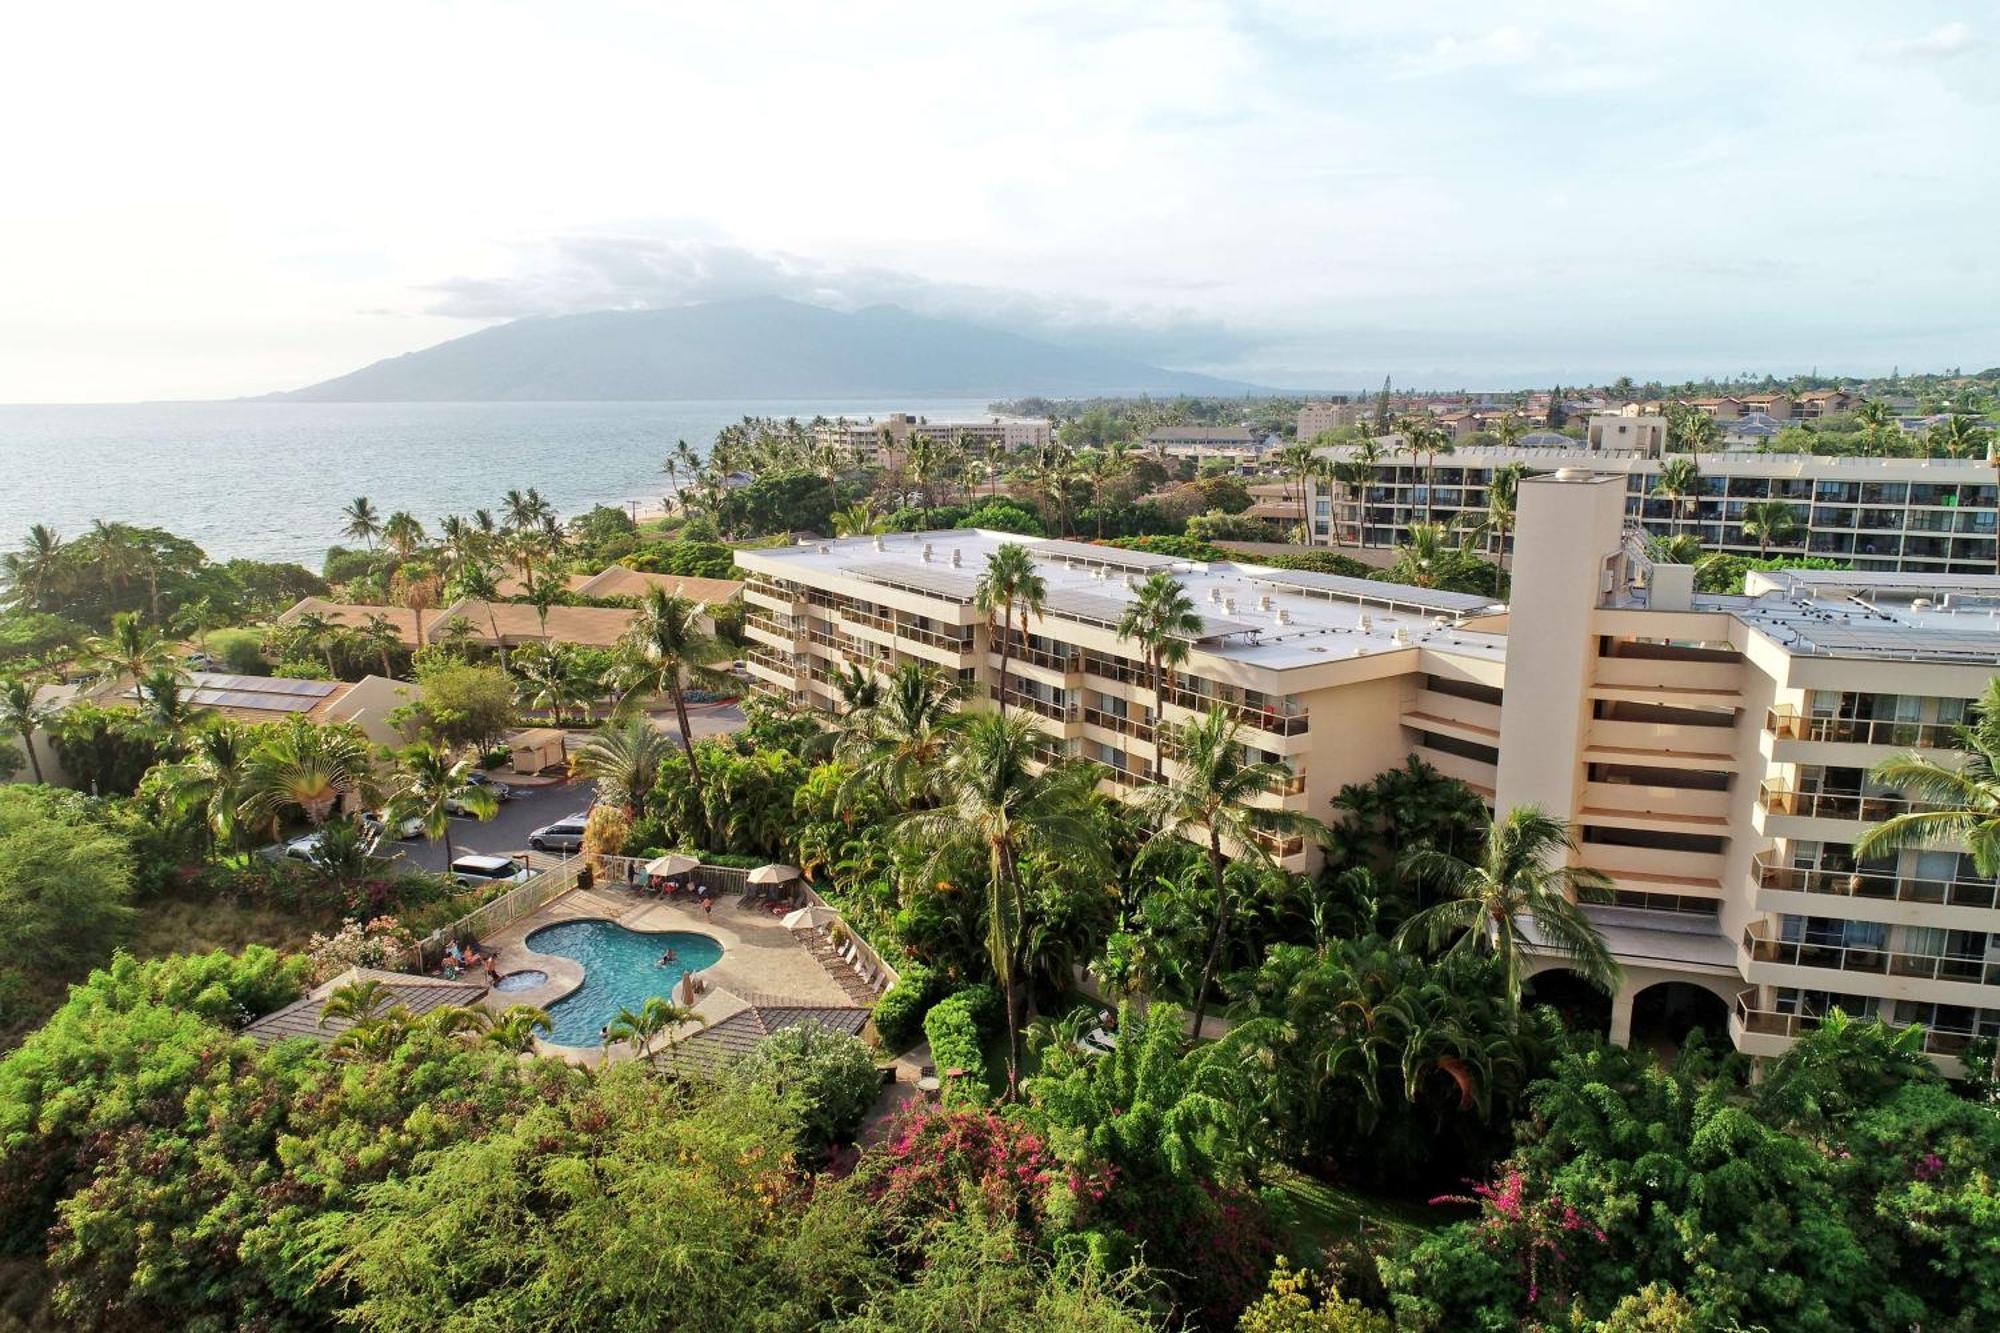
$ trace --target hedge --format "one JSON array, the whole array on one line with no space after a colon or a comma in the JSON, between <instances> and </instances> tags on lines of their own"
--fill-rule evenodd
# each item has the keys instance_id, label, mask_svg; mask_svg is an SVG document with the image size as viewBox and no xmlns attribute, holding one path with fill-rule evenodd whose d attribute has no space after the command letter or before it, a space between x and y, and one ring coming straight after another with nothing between
<instances>
[{"instance_id":1,"label":"hedge","mask_svg":"<svg viewBox=\"0 0 2000 1333\"><path fill-rule=\"evenodd\" d=\"M872 1014L876 1029L885 1049L898 1052L908 1049L923 1037L925 1019L942 995L944 978L920 964L912 963L900 969L898 982L880 997Z\"/></svg>"},{"instance_id":2,"label":"hedge","mask_svg":"<svg viewBox=\"0 0 2000 1333\"><path fill-rule=\"evenodd\" d=\"M992 986L983 984L958 991L932 1007L922 1026L929 1043L933 1064L943 1077L955 1069L964 1071L966 1077L946 1081L943 1100L948 1104L983 1104L987 1099L984 1044L1004 1019L1001 997Z\"/></svg>"}]
</instances>

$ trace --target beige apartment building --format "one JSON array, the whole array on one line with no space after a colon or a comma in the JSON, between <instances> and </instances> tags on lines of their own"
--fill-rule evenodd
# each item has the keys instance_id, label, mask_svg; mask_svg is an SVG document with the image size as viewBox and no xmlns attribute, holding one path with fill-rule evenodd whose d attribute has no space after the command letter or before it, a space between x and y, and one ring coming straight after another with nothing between
<instances>
[{"instance_id":1,"label":"beige apartment building","mask_svg":"<svg viewBox=\"0 0 2000 1333\"><path fill-rule=\"evenodd\" d=\"M1755 557L1764 545L1742 528L1747 508L1758 501L1777 499L1791 504L1801 529L1792 540L1772 544L1769 554L1818 556L1869 571L1974 574L2000 570L1996 552L1996 467L1985 460L1934 458L1868 458L1728 452L1701 455L1696 493L1680 502L1654 494L1666 457L1652 447L1650 431L1665 428L1660 418L1592 416L1589 439L1566 446L1464 448L1437 457L1431 470L1408 452L1385 452L1366 485L1314 482L1312 540L1330 546L1395 546L1407 538L1409 524L1430 518L1462 530L1475 528L1486 518L1488 489L1495 469L1514 464L1540 474L1571 466L1621 478L1628 520L1654 535L1692 534L1709 550ZM1321 452L1335 462L1353 460L1354 446L1333 446ZM1613 429L1621 421L1633 427L1635 447L1625 449Z\"/></svg>"},{"instance_id":2,"label":"beige apartment building","mask_svg":"<svg viewBox=\"0 0 2000 1333\"><path fill-rule=\"evenodd\" d=\"M897 412L859 420L843 418L823 422L815 427L816 441L823 446L830 444L847 456L875 466L893 466L903 460L911 435L925 435L937 441L958 440L974 453L1014 453L1048 446L1053 437L1052 425L1047 419L995 417L976 421L935 421L910 413Z\"/></svg>"},{"instance_id":3,"label":"beige apartment building","mask_svg":"<svg viewBox=\"0 0 2000 1333\"><path fill-rule=\"evenodd\" d=\"M751 672L765 691L818 711L838 707L834 675L850 663L881 673L910 660L938 666L963 683L971 706L992 707L1000 676L994 631L971 603L979 570L1003 541L1029 545L1048 587L1046 610L1010 637L1008 706L1035 712L1049 736L1048 751L1103 763L1106 790L1126 794L1149 781L1160 756L1161 727L1218 704L1242 721L1245 748L1290 769L1264 800L1327 818L1337 790L1417 755L1503 809L1535 803L1573 824L1579 861L1610 877L1614 902L1589 907L1625 972L1602 1020L1621 1042L1700 1023L1754 1054L1776 1054L1832 1006L1928 1026L1930 1050L1947 1066L1971 1035L2000 1028L2000 885L1977 878L1961 848L1942 846L1857 866L1850 850L1866 825L1907 807L1866 779L1875 762L1913 746L1948 752L1958 722L2000 661L2000 577L1793 574L1761 580L1746 597L1695 596L1688 567L1649 566L1627 518L1620 478L1569 470L1523 483L1515 602L1502 608L1482 598L1223 562L1203 564L1079 543L966 531L863 538L744 553ZM1153 695L1140 651L1114 628L1140 580L1164 570L1186 586L1205 622L1165 699ZM1575 989L1556 959L1540 959L1534 983L1554 1000ZM1297 841L1271 847L1288 869L1311 870L1318 850Z\"/></svg>"},{"instance_id":4,"label":"beige apartment building","mask_svg":"<svg viewBox=\"0 0 2000 1333\"><path fill-rule=\"evenodd\" d=\"M1297 416L1296 437L1299 441L1309 442L1322 433L1340 428L1356 425L1372 418L1373 408L1371 403L1348 397L1337 397L1322 401L1308 402L1302 405Z\"/></svg>"}]
</instances>

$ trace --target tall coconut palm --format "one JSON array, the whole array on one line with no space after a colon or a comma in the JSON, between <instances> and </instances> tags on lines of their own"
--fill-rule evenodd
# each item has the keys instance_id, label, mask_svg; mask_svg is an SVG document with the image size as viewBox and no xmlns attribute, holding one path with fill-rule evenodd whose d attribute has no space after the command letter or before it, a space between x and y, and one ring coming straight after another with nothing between
<instances>
[{"instance_id":1,"label":"tall coconut palm","mask_svg":"<svg viewBox=\"0 0 2000 1333\"><path fill-rule=\"evenodd\" d=\"M1398 430L1404 438L1405 446L1413 455L1424 459L1425 499L1423 522L1432 522L1435 458L1440 454L1450 455L1455 449L1454 437L1446 426L1428 413L1405 415L1398 423Z\"/></svg>"},{"instance_id":2,"label":"tall coconut palm","mask_svg":"<svg viewBox=\"0 0 2000 1333\"><path fill-rule=\"evenodd\" d=\"M1001 714L1006 715L1010 656L1009 632L1013 615L1018 607L1022 639L1026 638L1031 617L1042 613L1046 602L1046 585L1025 545L1011 542L1000 545L989 557L974 589L974 608L988 616L1000 658L997 700Z\"/></svg>"},{"instance_id":3,"label":"tall coconut palm","mask_svg":"<svg viewBox=\"0 0 2000 1333\"><path fill-rule=\"evenodd\" d=\"M1277 465L1288 481L1296 481L1299 522L1310 535L1311 513L1311 483L1320 458L1310 441L1297 441L1284 447L1278 452Z\"/></svg>"},{"instance_id":4,"label":"tall coconut palm","mask_svg":"<svg viewBox=\"0 0 2000 1333\"><path fill-rule=\"evenodd\" d=\"M1669 442L1671 446L1691 456L1698 473L1701 454L1706 451L1713 451L1720 440L1720 426L1714 418L1697 408L1680 403L1669 414Z\"/></svg>"},{"instance_id":5,"label":"tall coconut palm","mask_svg":"<svg viewBox=\"0 0 2000 1333\"><path fill-rule=\"evenodd\" d=\"M638 613L621 642L618 676L623 688L622 703L629 704L648 696L667 696L674 710L680 742L689 766L690 782L698 808L702 801L702 778L693 743L686 698L687 687L728 689L729 677L712 665L730 656L726 646L708 629L699 603L651 586L642 601Z\"/></svg>"},{"instance_id":6,"label":"tall coconut palm","mask_svg":"<svg viewBox=\"0 0 2000 1333\"><path fill-rule=\"evenodd\" d=\"M835 752L849 768L842 786L843 801L850 802L862 794L884 793L903 806L913 806L927 800L929 785L938 764L968 716L956 709L962 693L960 685L936 667L910 661L897 668L863 717L864 726L841 737Z\"/></svg>"},{"instance_id":7,"label":"tall coconut palm","mask_svg":"<svg viewBox=\"0 0 2000 1333\"><path fill-rule=\"evenodd\" d=\"M294 651L315 652L322 654L329 678L337 677L334 648L342 630L341 623L324 613L315 611L300 612L289 624Z\"/></svg>"},{"instance_id":8,"label":"tall coconut palm","mask_svg":"<svg viewBox=\"0 0 2000 1333\"><path fill-rule=\"evenodd\" d=\"M684 1023L701 1020L695 1009L683 1007L661 997L648 997L637 1012L623 1007L607 1026L605 1037L606 1048L619 1041L628 1042L635 1054L644 1059L651 1057L653 1045L660 1035Z\"/></svg>"},{"instance_id":9,"label":"tall coconut palm","mask_svg":"<svg viewBox=\"0 0 2000 1333\"><path fill-rule=\"evenodd\" d=\"M108 633L88 637L81 646L80 655L92 668L108 676L125 676L137 681L163 670L182 675L177 653L169 641L142 621L136 612L124 612L113 616Z\"/></svg>"},{"instance_id":10,"label":"tall coconut palm","mask_svg":"<svg viewBox=\"0 0 2000 1333\"><path fill-rule=\"evenodd\" d=\"M1504 587L1505 571L1511 536L1518 519L1518 486L1528 473L1526 466L1520 463L1507 463L1493 469L1489 482L1486 512L1478 527L1491 538L1495 552L1494 594L1499 597Z\"/></svg>"},{"instance_id":11,"label":"tall coconut palm","mask_svg":"<svg viewBox=\"0 0 2000 1333\"><path fill-rule=\"evenodd\" d=\"M397 603L413 612L413 636L419 649L426 643L423 626L424 612L439 605L441 590L437 576L429 570L412 565L398 570L392 580L391 594Z\"/></svg>"},{"instance_id":12,"label":"tall coconut palm","mask_svg":"<svg viewBox=\"0 0 2000 1333\"><path fill-rule=\"evenodd\" d=\"M489 624L498 652L501 669L506 670L508 662L508 651L497 622L498 582L496 571L482 560L470 559L459 563L444 593L451 602L476 601L486 605L489 617ZM538 607L538 613L545 623L546 612Z\"/></svg>"},{"instance_id":13,"label":"tall coconut palm","mask_svg":"<svg viewBox=\"0 0 2000 1333\"><path fill-rule=\"evenodd\" d=\"M1576 900L1608 897L1609 880L1597 871L1564 863L1577 844L1568 826L1533 806L1515 808L1491 825L1482 854L1476 864L1435 849L1420 849L1403 858L1402 872L1432 884L1447 897L1410 917L1395 937L1399 948L1450 948L1497 955L1502 964L1508 1001L1519 1007L1524 946L1523 925L1531 921L1538 940L1532 946L1537 952L1554 954L1590 983L1611 994L1617 987L1621 972L1594 924L1577 907Z\"/></svg>"},{"instance_id":14,"label":"tall coconut palm","mask_svg":"<svg viewBox=\"0 0 2000 1333\"><path fill-rule=\"evenodd\" d=\"M1496 424L1495 430L1502 446L1510 448L1516 445L1526 432L1526 425L1514 411L1508 411L1502 415Z\"/></svg>"},{"instance_id":15,"label":"tall coconut palm","mask_svg":"<svg viewBox=\"0 0 2000 1333\"><path fill-rule=\"evenodd\" d=\"M246 778L242 814L254 824L268 824L274 831L286 815L297 813L316 827L324 826L344 797L371 803L381 787L372 769L370 746L357 728L341 725L320 725L296 713L274 727L253 753Z\"/></svg>"},{"instance_id":16,"label":"tall coconut palm","mask_svg":"<svg viewBox=\"0 0 2000 1333\"><path fill-rule=\"evenodd\" d=\"M1768 557L1771 545L1790 541L1802 528L1794 506L1783 500L1769 499L1748 504L1743 512L1742 525L1744 533L1758 541L1760 557Z\"/></svg>"},{"instance_id":17,"label":"tall coconut palm","mask_svg":"<svg viewBox=\"0 0 2000 1333\"><path fill-rule=\"evenodd\" d=\"M199 811L214 845L229 853L236 852L243 805L248 793L248 776L252 755L251 736L242 726L222 718L193 732L180 762L157 769L169 806L182 815Z\"/></svg>"},{"instance_id":18,"label":"tall coconut palm","mask_svg":"<svg viewBox=\"0 0 2000 1333\"><path fill-rule=\"evenodd\" d=\"M1355 507L1356 543L1363 548L1369 546L1365 500L1366 488L1374 482L1378 465L1383 455L1382 446L1375 439L1367 439L1355 446L1350 457L1335 463L1335 478L1347 488L1349 501Z\"/></svg>"},{"instance_id":19,"label":"tall coconut palm","mask_svg":"<svg viewBox=\"0 0 2000 1333\"><path fill-rule=\"evenodd\" d=\"M136 684L138 722L143 732L155 738L168 755L178 757L184 737L200 721L212 715L212 710L195 705L183 686L185 676L171 669L162 668L149 673Z\"/></svg>"},{"instance_id":20,"label":"tall coconut palm","mask_svg":"<svg viewBox=\"0 0 2000 1333\"><path fill-rule=\"evenodd\" d=\"M1202 631L1203 622L1185 588L1172 575L1162 572L1150 576L1127 606L1114 631L1121 640L1131 639L1141 647L1149 671L1149 685L1155 697L1154 719L1155 739L1154 780L1159 782L1163 767L1160 751L1167 698L1172 689L1172 671L1188 659L1191 639Z\"/></svg>"},{"instance_id":21,"label":"tall coconut palm","mask_svg":"<svg viewBox=\"0 0 2000 1333\"><path fill-rule=\"evenodd\" d=\"M392 654L401 648L400 633L392 620L378 612L369 614L355 636L356 645L368 652L378 654L384 677L394 677Z\"/></svg>"},{"instance_id":22,"label":"tall coconut palm","mask_svg":"<svg viewBox=\"0 0 2000 1333\"><path fill-rule=\"evenodd\" d=\"M425 535L421 522L406 511L396 511L384 522L381 535L384 544L399 558L406 559L423 547Z\"/></svg>"},{"instance_id":23,"label":"tall coconut palm","mask_svg":"<svg viewBox=\"0 0 2000 1333\"><path fill-rule=\"evenodd\" d=\"M384 821L394 830L409 821L418 820L426 837L442 842L447 867L455 860L451 828L452 815L461 814L484 821L496 814L499 802L489 788L472 782L477 768L470 759L454 760L445 748L427 743L415 743L398 752Z\"/></svg>"},{"instance_id":24,"label":"tall coconut palm","mask_svg":"<svg viewBox=\"0 0 2000 1333\"><path fill-rule=\"evenodd\" d=\"M31 526L20 547L0 560L0 574L4 574L8 598L17 607L27 610L47 610L50 596L63 569L64 544L60 535L46 525L36 524Z\"/></svg>"},{"instance_id":25,"label":"tall coconut palm","mask_svg":"<svg viewBox=\"0 0 2000 1333\"><path fill-rule=\"evenodd\" d=\"M1701 475L1697 460L1685 457L1672 457L1663 460L1651 495L1670 501L1670 518L1671 532L1678 536L1683 515L1689 503L1697 493Z\"/></svg>"},{"instance_id":26,"label":"tall coconut palm","mask_svg":"<svg viewBox=\"0 0 2000 1333\"><path fill-rule=\"evenodd\" d=\"M896 822L891 836L906 854L921 861L926 882L942 880L968 859L985 862L987 882L987 952L1006 1007L1009 1039L1009 1096L1018 1088L1025 1003L1025 890L1021 865L1029 857L1073 865L1087 873L1110 873L1109 852L1101 822L1091 816L1098 766L1062 760L1035 773L1045 736L1033 717L972 713L936 769L934 793L937 807L910 812Z\"/></svg>"},{"instance_id":27,"label":"tall coconut palm","mask_svg":"<svg viewBox=\"0 0 2000 1333\"><path fill-rule=\"evenodd\" d=\"M1179 772L1169 781L1139 790L1133 802L1141 818L1153 828L1151 848L1192 840L1206 846L1215 911L1193 1010L1194 1033L1199 1035L1228 930L1231 902L1225 883L1225 871L1230 854L1262 867L1276 864L1264 840L1271 838L1324 837L1324 825L1308 814L1257 803L1268 792L1292 779L1290 767L1275 761L1249 762L1240 739L1241 726L1230 713L1217 706L1175 728L1171 739Z\"/></svg>"},{"instance_id":28,"label":"tall coconut palm","mask_svg":"<svg viewBox=\"0 0 2000 1333\"><path fill-rule=\"evenodd\" d=\"M364 540L369 550L373 551L375 540L382 534L383 525L377 509L366 496L354 498L342 511L342 517L346 520L342 535L352 540Z\"/></svg>"},{"instance_id":29,"label":"tall coconut palm","mask_svg":"<svg viewBox=\"0 0 2000 1333\"><path fill-rule=\"evenodd\" d=\"M1991 430L1982 424L1977 417L1961 413L1954 413L1930 428L1926 436L1927 449L1934 454L1940 451L1952 458L1970 457L1976 454L1984 447L1991 435Z\"/></svg>"},{"instance_id":30,"label":"tall coconut palm","mask_svg":"<svg viewBox=\"0 0 2000 1333\"><path fill-rule=\"evenodd\" d=\"M37 684L30 678L18 675L0 677L0 728L19 738L29 760L34 780L38 785L44 783L45 779L34 740L36 732L46 727L53 716L53 710L36 702Z\"/></svg>"},{"instance_id":31,"label":"tall coconut palm","mask_svg":"<svg viewBox=\"0 0 2000 1333\"><path fill-rule=\"evenodd\" d=\"M643 717L608 720L597 729L571 759L572 772L596 780L600 800L621 806L630 817L642 813L648 797L657 785L662 761L673 751L672 741Z\"/></svg>"},{"instance_id":32,"label":"tall coconut palm","mask_svg":"<svg viewBox=\"0 0 2000 1333\"><path fill-rule=\"evenodd\" d=\"M1906 848L1934 844L1963 843L1981 876L2000 876L2000 678L1991 680L1972 710L1970 721L1958 729L1954 747L1966 753L1963 762L1945 762L1914 752L1882 762L1871 773L1872 778L1934 808L1904 812L1869 828L1853 846L1855 860L1864 861Z\"/></svg>"},{"instance_id":33,"label":"tall coconut palm","mask_svg":"<svg viewBox=\"0 0 2000 1333\"><path fill-rule=\"evenodd\" d=\"M1862 402L1854 411L1853 418L1861 427L1863 455L1877 454L1886 456L1891 450L1891 443L1900 436L1900 430L1893 412L1885 401L1880 399L1870 399Z\"/></svg>"}]
</instances>

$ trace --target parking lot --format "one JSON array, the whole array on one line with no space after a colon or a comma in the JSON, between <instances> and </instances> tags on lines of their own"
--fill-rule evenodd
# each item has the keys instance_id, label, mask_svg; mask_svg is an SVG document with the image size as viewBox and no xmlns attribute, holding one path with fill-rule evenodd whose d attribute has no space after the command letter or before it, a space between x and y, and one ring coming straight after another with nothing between
<instances>
[{"instance_id":1,"label":"parking lot","mask_svg":"<svg viewBox=\"0 0 2000 1333\"><path fill-rule=\"evenodd\" d=\"M595 798L594 782L582 781L557 786L519 790L515 798L502 804L492 820L452 819L451 833L454 854L511 855L525 850L530 831L589 808ZM384 843L380 850L383 855L400 853L405 862L415 867L435 871L447 869L443 842L420 839Z\"/></svg>"}]
</instances>

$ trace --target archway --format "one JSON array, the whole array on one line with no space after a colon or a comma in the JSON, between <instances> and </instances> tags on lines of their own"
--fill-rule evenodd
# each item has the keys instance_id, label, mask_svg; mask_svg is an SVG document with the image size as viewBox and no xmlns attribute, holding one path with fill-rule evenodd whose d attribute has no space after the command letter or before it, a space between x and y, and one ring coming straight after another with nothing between
<instances>
[{"instance_id":1,"label":"archway","mask_svg":"<svg viewBox=\"0 0 2000 1333\"><path fill-rule=\"evenodd\" d=\"M1633 996L1631 1042L1634 1047L1652 1049L1667 1057L1677 1052L1695 1030L1703 1031L1711 1045L1728 1042L1728 1004L1722 997L1704 986L1679 980L1650 985Z\"/></svg>"},{"instance_id":2,"label":"archway","mask_svg":"<svg viewBox=\"0 0 2000 1333\"><path fill-rule=\"evenodd\" d=\"M1570 1031L1609 1037L1612 1008L1611 998L1574 972L1561 968L1549 968L1528 978L1523 985L1523 1006L1546 1005L1554 1009Z\"/></svg>"}]
</instances>

